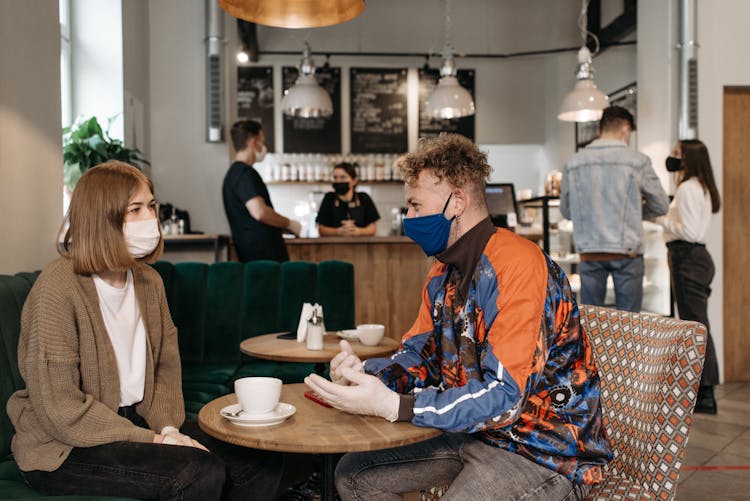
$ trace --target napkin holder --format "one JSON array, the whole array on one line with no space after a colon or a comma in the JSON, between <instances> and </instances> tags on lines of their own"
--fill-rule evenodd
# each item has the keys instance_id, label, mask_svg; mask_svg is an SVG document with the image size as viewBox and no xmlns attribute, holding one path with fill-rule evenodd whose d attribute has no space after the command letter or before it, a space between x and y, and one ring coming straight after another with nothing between
<instances>
[{"instance_id":1,"label":"napkin holder","mask_svg":"<svg viewBox=\"0 0 750 501\"><path fill-rule=\"evenodd\" d=\"M297 342L301 343L305 342L308 324L308 322L312 319L315 309L317 309L323 328L323 332L326 332L324 320L323 307L317 303L313 304L309 303L304 303L302 308L297 330Z\"/></svg>"}]
</instances>

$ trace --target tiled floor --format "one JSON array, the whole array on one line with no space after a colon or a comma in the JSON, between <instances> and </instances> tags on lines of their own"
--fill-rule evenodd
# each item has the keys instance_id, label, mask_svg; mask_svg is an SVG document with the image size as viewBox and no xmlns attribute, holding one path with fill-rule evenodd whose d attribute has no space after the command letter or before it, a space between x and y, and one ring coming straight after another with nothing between
<instances>
[{"instance_id":1,"label":"tiled floor","mask_svg":"<svg viewBox=\"0 0 750 501\"><path fill-rule=\"evenodd\" d=\"M689 437L686 454L677 491L676 501L699 501L750 500L750 382L728 383L716 387L715 395L717 399L718 411L717 415L695 414Z\"/></svg>"}]
</instances>

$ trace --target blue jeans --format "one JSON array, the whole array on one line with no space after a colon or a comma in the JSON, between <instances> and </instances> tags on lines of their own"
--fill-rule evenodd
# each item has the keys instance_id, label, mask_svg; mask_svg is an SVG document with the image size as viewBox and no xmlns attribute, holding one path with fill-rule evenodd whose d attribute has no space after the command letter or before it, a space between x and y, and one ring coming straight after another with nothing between
<instances>
[{"instance_id":1,"label":"blue jeans","mask_svg":"<svg viewBox=\"0 0 750 501\"><path fill-rule=\"evenodd\" d=\"M121 441L92 447L74 448L60 467L53 472L37 471L23 472L24 480L44 495L70 495L113 496L143 499L212 501L225 500L264 500L274 499L283 468L283 455L249 449L225 443L206 434L194 422L185 424L181 431L205 445L211 452L191 447Z\"/></svg>"},{"instance_id":2,"label":"blue jeans","mask_svg":"<svg viewBox=\"0 0 750 501\"><path fill-rule=\"evenodd\" d=\"M346 454L338 464L335 474L337 491L342 500L382 501L402 499L401 494L427 489L437 485L451 484L442 499L446 501L496 499L533 501L582 500L591 488L587 485L575 484L562 475L512 452L485 444L471 435L447 433L428 441L400 447L375 451Z\"/></svg>"},{"instance_id":3,"label":"blue jeans","mask_svg":"<svg viewBox=\"0 0 750 501\"><path fill-rule=\"evenodd\" d=\"M634 312L640 312L642 303L643 291L644 262L642 255L634 258L628 258L604 261L582 261L579 265L579 271L581 279L580 304L586 304L598 306L605 306L606 286L608 275L612 274L615 291L616 309Z\"/></svg>"}]
</instances>

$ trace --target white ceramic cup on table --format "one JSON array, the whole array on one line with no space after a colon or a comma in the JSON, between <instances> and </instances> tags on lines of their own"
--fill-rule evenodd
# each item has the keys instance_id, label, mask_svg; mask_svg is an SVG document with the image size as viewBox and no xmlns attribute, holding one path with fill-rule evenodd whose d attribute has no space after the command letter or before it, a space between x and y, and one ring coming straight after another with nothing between
<instances>
[{"instance_id":1,"label":"white ceramic cup on table","mask_svg":"<svg viewBox=\"0 0 750 501\"><path fill-rule=\"evenodd\" d=\"M244 377L236 380L234 384L235 393L239 403L243 411L249 414L259 414L268 413L274 410L278 406L282 385L282 380L277 378L267 377Z\"/></svg>"},{"instance_id":2,"label":"white ceramic cup on table","mask_svg":"<svg viewBox=\"0 0 750 501\"><path fill-rule=\"evenodd\" d=\"M363 345L372 346L376 346L382 341L384 334L385 326L381 324L361 324L357 326L357 333L360 341Z\"/></svg>"}]
</instances>

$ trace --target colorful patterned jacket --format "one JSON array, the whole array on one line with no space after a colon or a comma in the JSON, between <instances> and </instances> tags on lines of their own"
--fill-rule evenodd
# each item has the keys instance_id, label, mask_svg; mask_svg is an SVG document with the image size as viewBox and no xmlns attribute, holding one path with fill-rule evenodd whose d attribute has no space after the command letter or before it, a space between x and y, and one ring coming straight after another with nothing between
<instances>
[{"instance_id":1,"label":"colorful patterned jacket","mask_svg":"<svg viewBox=\"0 0 750 501\"><path fill-rule=\"evenodd\" d=\"M599 380L591 346L579 323L579 313L565 273L534 244L504 229L495 229L486 219L437 258L428 276L418 317L413 326L404 336L399 351L390 358L373 359L366 362L364 370L377 376L395 392L415 394L413 424L449 431L475 433L484 442L512 451L558 472L575 482L591 484L602 480L601 468L612 456L601 418ZM460 263L465 263L471 274L461 273Z\"/></svg>"}]
</instances>

